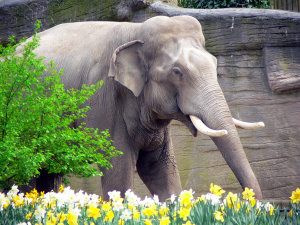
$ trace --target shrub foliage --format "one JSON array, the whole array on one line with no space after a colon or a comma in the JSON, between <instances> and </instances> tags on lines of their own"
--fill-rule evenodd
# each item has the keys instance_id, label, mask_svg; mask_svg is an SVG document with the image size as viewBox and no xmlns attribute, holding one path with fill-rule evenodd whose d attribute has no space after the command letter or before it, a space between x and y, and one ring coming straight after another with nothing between
<instances>
[{"instance_id":1,"label":"shrub foliage","mask_svg":"<svg viewBox=\"0 0 300 225\"><path fill-rule=\"evenodd\" d=\"M6 47L0 46L0 153L0 187L7 188L13 183L20 185L26 184L32 178L38 176L40 170L44 169L51 173L67 175L74 174L83 177L102 174L100 170L92 165L93 163L105 168L111 167L110 159L120 154L112 145L108 131L99 131L93 128L88 128L82 123L75 128L71 126L75 121L86 117L89 106L81 106L102 86L102 81L94 85L89 86L83 85L81 90L70 89L66 91L61 81L62 71L57 71L53 62L46 66L43 62L43 58L38 58L33 51L38 45L39 38L37 34L40 25L37 22L35 33L32 39L24 43L24 39L16 44L14 37L10 37L10 43ZM17 53L16 49L19 45L21 50ZM42 76L45 72L50 75Z\"/></svg>"}]
</instances>

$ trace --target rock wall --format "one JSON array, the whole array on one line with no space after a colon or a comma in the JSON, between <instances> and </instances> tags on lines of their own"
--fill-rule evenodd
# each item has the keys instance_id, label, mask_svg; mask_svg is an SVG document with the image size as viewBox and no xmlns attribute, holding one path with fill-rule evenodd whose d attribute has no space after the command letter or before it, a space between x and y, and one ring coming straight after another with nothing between
<instances>
[{"instance_id":1,"label":"rock wall","mask_svg":"<svg viewBox=\"0 0 300 225\"><path fill-rule=\"evenodd\" d=\"M24 36L31 36L34 22L38 18L42 20L44 29L59 23L72 21L129 19L135 22L143 21L150 17L157 15L173 16L178 15L192 15L201 22L206 42L206 48L218 58L218 69L219 81L234 116L247 121L264 121L267 128L257 131L251 131L239 130L241 140L249 160L261 185L263 193L265 199L280 200L287 200L293 190L300 186L300 47L300 13L271 10L241 9L201 10L189 9L183 9L156 2L145 8L145 2L133 0L129 1L105 0L100 1L58 0L31 1L27 0L27 4L12 5L0 0L0 36L4 41L9 35ZM220 185L228 191L239 192L241 188L234 175L211 140L203 135L195 139L184 126L177 122L172 122L171 131L183 188L187 189L191 188L199 195L209 190L209 184L213 182ZM70 185L76 189L83 189L89 192L100 193L100 179L81 179L73 178ZM135 185L135 192L141 196L150 195L136 174ZM112 6L117 3L117 7Z\"/></svg>"},{"instance_id":2,"label":"rock wall","mask_svg":"<svg viewBox=\"0 0 300 225\"><path fill-rule=\"evenodd\" d=\"M69 22L100 20L130 20L135 11L136 11L147 6L146 0L0 0L0 42L6 42L9 36L15 35L17 38L24 37L30 37L33 33L35 23L37 19L41 20L42 24L41 30L44 30L58 24Z\"/></svg>"}]
</instances>

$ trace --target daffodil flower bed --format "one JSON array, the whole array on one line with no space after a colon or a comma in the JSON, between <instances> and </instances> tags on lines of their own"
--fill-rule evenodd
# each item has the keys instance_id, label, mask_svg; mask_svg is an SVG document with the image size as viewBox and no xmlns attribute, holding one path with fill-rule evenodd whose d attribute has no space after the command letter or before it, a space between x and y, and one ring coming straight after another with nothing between
<instances>
[{"instance_id":1,"label":"daffodil flower bed","mask_svg":"<svg viewBox=\"0 0 300 225\"><path fill-rule=\"evenodd\" d=\"M298 188L292 192L290 208L282 210L268 202L259 201L255 198L253 190L246 188L242 195L234 194L230 192L226 194L224 190L218 185L211 184L210 188L210 192L198 198L194 198L192 190L186 190L181 192L179 196L173 196L165 202L160 202L157 196L151 198L147 197L143 200L138 197L129 189L125 194L125 198L121 197L120 192L114 191L108 193L110 200L106 202L101 200L100 196L93 194L88 194L82 191L76 192L69 187L65 188L61 187L59 192L38 193L35 189L26 194L20 193L17 186L13 186L11 190L6 194L0 192L0 225L16 224L21 225L78 225L116 224L119 225L127 224L134 225L142 224L149 225L159 225L180 224L184 225L201 224L269 224L300 224L300 189Z\"/></svg>"}]
</instances>

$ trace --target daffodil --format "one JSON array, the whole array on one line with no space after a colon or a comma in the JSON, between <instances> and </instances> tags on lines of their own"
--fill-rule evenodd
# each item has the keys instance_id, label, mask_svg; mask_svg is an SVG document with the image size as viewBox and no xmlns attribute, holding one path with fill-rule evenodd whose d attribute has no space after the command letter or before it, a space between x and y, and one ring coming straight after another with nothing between
<instances>
[{"instance_id":1,"label":"daffodil","mask_svg":"<svg viewBox=\"0 0 300 225\"><path fill-rule=\"evenodd\" d=\"M59 188L59 192L63 192L64 190L64 188L62 184L61 185Z\"/></svg>"},{"instance_id":2,"label":"daffodil","mask_svg":"<svg viewBox=\"0 0 300 225\"><path fill-rule=\"evenodd\" d=\"M215 219L219 221L224 222L224 218L221 212L219 211L215 211L217 212L214 212Z\"/></svg>"},{"instance_id":3,"label":"daffodil","mask_svg":"<svg viewBox=\"0 0 300 225\"><path fill-rule=\"evenodd\" d=\"M181 207L179 211L178 210L179 217L183 219L185 222L187 219L187 218L190 214L191 209L189 208L190 209L182 207Z\"/></svg>"},{"instance_id":4,"label":"daffodil","mask_svg":"<svg viewBox=\"0 0 300 225\"><path fill-rule=\"evenodd\" d=\"M8 207L10 203L9 199L4 195L6 194L0 193L0 211L4 209L2 208L7 209L7 207Z\"/></svg>"},{"instance_id":5,"label":"daffodil","mask_svg":"<svg viewBox=\"0 0 300 225\"><path fill-rule=\"evenodd\" d=\"M150 219L145 219L144 221L145 225L152 225L152 223Z\"/></svg>"},{"instance_id":6,"label":"daffodil","mask_svg":"<svg viewBox=\"0 0 300 225\"><path fill-rule=\"evenodd\" d=\"M190 188L190 190L187 191L187 190L182 191L179 196L179 198L180 204L185 206L190 205L193 198L193 192Z\"/></svg>"},{"instance_id":7,"label":"daffodil","mask_svg":"<svg viewBox=\"0 0 300 225\"><path fill-rule=\"evenodd\" d=\"M244 201L245 200L249 200L254 197L255 193L254 194L253 189L249 189L247 186L243 192L242 193Z\"/></svg>"},{"instance_id":8,"label":"daffodil","mask_svg":"<svg viewBox=\"0 0 300 225\"><path fill-rule=\"evenodd\" d=\"M123 198L118 198L117 200L112 202L113 210L118 211L119 211L124 208L123 202Z\"/></svg>"},{"instance_id":9,"label":"daffodil","mask_svg":"<svg viewBox=\"0 0 300 225\"><path fill-rule=\"evenodd\" d=\"M214 194L218 196L222 196L225 192L220 186L216 185L215 186L212 182L210 185L210 191L213 195Z\"/></svg>"},{"instance_id":10,"label":"daffodil","mask_svg":"<svg viewBox=\"0 0 300 225\"><path fill-rule=\"evenodd\" d=\"M61 212L57 214L57 217L60 222L63 222L66 218L66 214L62 212Z\"/></svg>"},{"instance_id":11,"label":"daffodil","mask_svg":"<svg viewBox=\"0 0 300 225\"><path fill-rule=\"evenodd\" d=\"M100 211L101 210L93 205L90 205L87 210L87 216L90 217L95 218L93 219L97 220L97 218L101 217Z\"/></svg>"},{"instance_id":12,"label":"daffodil","mask_svg":"<svg viewBox=\"0 0 300 225\"><path fill-rule=\"evenodd\" d=\"M236 210L234 211L239 211L239 210L241 207L240 199L238 198L237 194L233 194L232 192L229 192L226 197L224 201L224 202L229 208L229 209L233 208Z\"/></svg>"},{"instance_id":13,"label":"daffodil","mask_svg":"<svg viewBox=\"0 0 300 225\"><path fill-rule=\"evenodd\" d=\"M111 209L111 205L110 202L103 202L101 209L104 211L109 211Z\"/></svg>"},{"instance_id":14,"label":"daffodil","mask_svg":"<svg viewBox=\"0 0 300 225\"><path fill-rule=\"evenodd\" d=\"M271 203L267 202L264 206L265 210L268 212L269 212L270 215L274 215L274 207Z\"/></svg>"},{"instance_id":15,"label":"daffodil","mask_svg":"<svg viewBox=\"0 0 300 225\"><path fill-rule=\"evenodd\" d=\"M27 216L25 218L28 220L30 220L32 216L33 213L31 212L25 215Z\"/></svg>"},{"instance_id":16,"label":"daffodil","mask_svg":"<svg viewBox=\"0 0 300 225\"><path fill-rule=\"evenodd\" d=\"M78 225L78 217L75 215L71 213L68 213L67 216L67 221L69 225Z\"/></svg>"},{"instance_id":17,"label":"daffodil","mask_svg":"<svg viewBox=\"0 0 300 225\"><path fill-rule=\"evenodd\" d=\"M114 216L114 212L111 210L109 210L106 214L105 219L103 220L110 222L113 220Z\"/></svg>"},{"instance_id":18,"label":"daffodil","mask_svg":"<svg viewBox=\"0 0 300 225\"><path fill-rule=\"evenodd\" d=\"M292 196L290 198L292 203L294 203L298 204L300 201L300 190L298 187L296 190L292 192Z\"/></svg>"},{"instance_id":19,"label":"daffodil","mask_svg":"<svg viewBox=\"0 0 300 225\"><path fill-rule=\"evenodd\" d=\"M164 205L162 206L161 206L159 210L159 214L162 216L164 216L169 212L169 208L165 205Z\"/></svg>"},{"instance_id":20,"label":"daffodil","mask_svg":"<svg viewBox=\"0 0 300 225\"><path fill-rule=\"evenodd\" d=\"M204 199L201 201L205 201L203 202L211 204L213 205L216 205L220 203L220 199L221 197L212 193L208 193L206 194L201 196L200 199Z\"/></svg>"},{"instance_id":21,"label":"daffodil","mask_svg":"<svg viewBox=\"0 0 300 225\"><path fill-rule=\"evenodd\" d=\"M130 220L132 217L132 211L128 209L125 209L122 213L120 218L125 221Z\"/></svg>"},{"instance_id":22,"label":"daffodil","mask_svg":"<svg viewBox=\"0 0 300 225\"><path fill-rule=\"evenodd\" d=\"M138 210L134 209L133 208L132 216L133 220L138 220L140 217L140 212Z\"/></svg>"},{"instance_id":23,"label":"daffodil","mask_svg":"<svg viewBox=\"0 0 300 225\"><path fill-rule=\"evenodd\" d=\"M165 216L163 217L158 221L160 221L159 225L169 225L171 222L169 218L170 217Z\"/></svg>"},{"instance_id":24,"label":"daffodil","mask_svg":"<svg viewBox=\"0 0 300 225\"><path fill-rule=\"evenodd\" d=\"M109 198L113 201L118 201L121 197L120 191L119 191L113 190L115 191L108 192Z\"/></svg>"},{"instance_id":25,"label":"daffodil","mask_svg":"<svg viewBox=\"0 0 300 225\"><path fill-rule=\"evenodd\" d=\"M153 204L149 207L143 208L142 212L143 216L148 217L154 216L158 215L157 206L154 204Z\"/></svg>"},{"instance_id":26,"label":"daffodil","mask_svg":"<svg viewBox=\"0 0 300 225\"><path fill-rule=\"evenodd\" d=\"M26 199L30 199L31 204L34 205L36 202L38 198L38 193L36 189L34 188L30 193L26 193L26 195L24 195L28 198Z\"/></svg>"},{"instance_id":27,"label":"daffodil","mask_svg":"<svg viewBox=\"0 0 300 225\"><path fill-rule=\"evenodd\" d=\"M22 195L16 195L12 197L12 201L13 201L15 207L23 206L25 202L24 203L24 199Z\"/></svg>"}]
</instances>

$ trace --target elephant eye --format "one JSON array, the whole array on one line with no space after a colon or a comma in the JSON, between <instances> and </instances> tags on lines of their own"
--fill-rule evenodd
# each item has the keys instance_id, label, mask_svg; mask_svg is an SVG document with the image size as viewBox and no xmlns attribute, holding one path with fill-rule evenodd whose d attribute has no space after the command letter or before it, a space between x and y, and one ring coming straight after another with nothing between
<instances>
[{"instance_id":1,"label":"elephant eye","mask_svg":"<svg viewBox=\"0 0 300 225\"><path fill-rule=\"evenodd\" d=\"M174 67L173 70L173 74L175 74L175 75L180 77L181 78L183 76L179 68L178 67Z\"/></svg>"}]
</instances>

